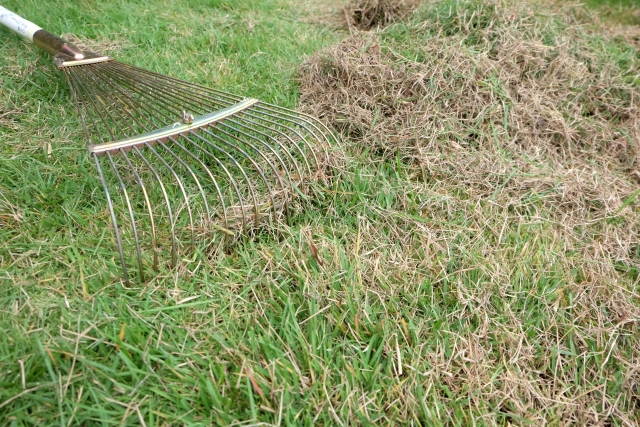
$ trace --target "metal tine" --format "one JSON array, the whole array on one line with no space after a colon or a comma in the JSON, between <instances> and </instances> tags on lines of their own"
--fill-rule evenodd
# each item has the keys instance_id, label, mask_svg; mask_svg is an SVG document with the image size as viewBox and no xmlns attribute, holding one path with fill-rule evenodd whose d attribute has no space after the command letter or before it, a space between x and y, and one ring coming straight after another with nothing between
<instances>
[{"instance_id":1,"label":"metal tine","mask_svg":"<svg viewBox=\"0 0 640 427\"><path fill-rule=\"evenodd\" d=\"M173 212L166 189L158 172L150 163L135 145L132 149L145 164L154 176L158 183L166 203L169 216L170 228L172 244L171 257L172 258L171 267L175 267L177 258L177 238L175 232L175 222Z\"/></svg>"},{"instance_id":2,"label":"metal tine","mask_svg":"<svg viewBox=\"0 0 640 427\"><path fill-rule=\"evenodd\" d=\"M198 144L192 139L188 137L184 138L197 147L204 153L215 161L223 170L228 177L230 182L234 188L240 204L243 224L243 229L246 229L247 225L246 215L244 205L244 201L236 181L225 165L213 154ZM190 135L210 145L217 151L229 157L232 162L240 171L247 182L251 196L257 206L257 203L251 182L241 166L231 154L221 149L194 131L190 131Z\"/></svg>"},{"instance_id":3,"label":"metal tine","mask_svg":"<svg viewBox=\"0 0 640 427\"><path fill-rule=\"evenodd\" d=\"M226 211L226 205L221 191L217 181L213 174L210 170L199 158L176 139L172 139L173 143L181 149L185 153L191 158L199 164L201 168L205 171L210 178L215 187L218 198L221 204L224 219L225 229L229 229L228 222L228 217ZM193 144L193 142L187 137L183 135L183 138ZM209 219L211 219L211 215L209 212ZM232 177L229 175L230 179ZM235 186L235 182L233 185Z\"/></svg>"},{"instance_id":4,"label":"metal tine","mask_svg":"<svg viewBox=\"0 0 640 427\"><path fill-rule=\"evenodd\" d=\"M171 117L167 114L160 111L157 106L161 104L142 105L134 99L136 93L127 93L124 85L120 84L117 79L112 78L107 74L102 72L102 67L93 67L89 69L91 74L100 82L108 82L107 85L110 90L106 91L108 96L115 102L121 102L125 108L117 111L124 116L124 120L133 133L131 134L124 133L119 135L116 139L140 133L140 129L131 126L131 119L144 131L148 131L159 126L169 124L178 117ZM136 116L130 112L129 106L135 106L138 113ZM144 118L148 120L146 123L142 123L140 112L145 112ZM112 95L113 91L119 93L118 98ZM165 117L166 121L161 118ZM122 97L126 98L127 102Z\"/></svg>"},{"instance_id":5,"label":"metal tine","mask_svg":"<svg viewBox=\"0 0 640 427\"><path fill-rule=\"evenodd\" d=\"M189 202L189 198L186 191L182 181L177 173L156 150L149 143L145 143L145 148L153 153L156 157L170 172L173 177L174 177L183 196L189 219L191 239L191 247L194 248L195 246L195 238L193 216L191 206ZM141 154L140 150L136 151Z\"/></svg>"},{"instance_id":6,"label":"metal tine","mask_svg":"<svg viewBox=\"0 0 640 427\"><path fill-rule=\"evenodd\" d=\"M127 206L134 236L135 243L139 269L140 279L143 283L145 281L141 250L140 247L140 241L138 235L135 218L128 192L124 183L121 177L117 167L110 153L106 153L107 156L111 165L115 175L119 183L125 199Z\"/></svg>"},{"instance_id":7,"label":"metal tine","mask_svg":"<svg viewBox=\"0 0 640 427\"><path fill-rule=\"evenodd\" d=\"M277 170L264 154L252 144L247 141L244 141L229 133L225 132L226 135L239 141L247 145L264 159L277 177L280 184L285 192L287 191ZM285 170L287 171L287 175L289 174L288 169L282 159L272 147L265 143L263 144L275 154ZM167 98L161 98L154 94L139 93L140 96L145 98L149 96L157 100L167 101ZM232 147L242 152L245 157L249 158L257 169L260 169L247 153L241 150L236 146ZM160 90L158 91L165 95L170 99L175 98L173 94L164 90ZM189 100L177 99L180 101L184 101L183 106L189 105L193 105L193 101ZM261 170L260 173L270 193L272 191ZM141 84L151 87L156 87L145 81L140 81ZM252 137L245 133L243 133L244 135L262 143L258 138ZM236 129L228 125L224 124L235 131L242 133ZM289 216L288 205L285 207L288 218ZM275 209L275 202L271 194L271 198ZM219 131L223 132L225 131L221 130ZM289 178L291 180L290 175Z\"/></svg>"},{"instance_id":8,"label":"metal tine","mask_svg":"<svg viewBox=\"0 0 640 427\"><path fill-rule=\"evenodd\" d=\"M173 122L178 116L183 108L181 104L190 100L181 94L175 87L167 89L178 95L174 98L180 101L179 103L171 104L163 102L165 99L156 95L156 92L159 88L153 84L153 82L140 76L132 75L127 76L117 70L113 70L115 64L107 62L99 65L101 67L94 67L124 87L132 88L137 95L149 98L156 99L162 107L169 111L173 112ZM198 114L206 113L205 109L194 111ZM154 89L154 91L142 91L145 87L149 89ZM165 125L171 124L172 121L165 123ZM166 87L162 92L167 93ZM177 105L181 107L169 108Z\"/></svg>"},{"instance_id":9,"label":"metal tine","mask_svg":"<svg viewBox=\"0 0 640 427\"><path fill-rule=\"evenodd\" d=\"M119 100L129 107L125 99L134 107L139 111L143 111L147 113L148 117L158 118L156 114L163 115L159 110L152 105L148 108L141 104L124 91L119 85L109 82L109 86L112 90L108 92L108 96ZM164 158L154 149L148 145L163 165L168 168L178 184L185 200L190 222L191 234L191 244L192 250L195 246L195 237L194 232L195 226L192 211L184 185L180 177ZM207 217L210 218L211 214L206 195L194 171L162 141L158 141L158 144L187 170L197 185L207 212ZM140 121L140 118L130 113L129 108L124 109L129 118L137 123L140 127L146 131L150 130L148 126ZM112 95L114 91L122 95L116 98ZM98 67L93 67L91 72L98 73ZM100 79L103 81L109 81L106 79ZM168 120L169 116L164 115ZM129 126L133 131L133 126ZM175 142L173 138L170 139Z\"/></svg>"},{"instance_id":10,"label":"metal tine","mask_svg":"<svg viewBox=\"0 0 640 427\"><path fill-rule=\"evenodd\" d=\"M142 190L151 226L152 249L153 257L153 267L154 271L158 271L158 253L159 247L157 246L156 229L152 208L146 187L142 179L136 170L129 158L127 152L122 149L119 150L120 155L124 158L130 170L134 175Z\"/></svg>"},{"instance_id":11,"label":"metal tine","mask_svg":"<svg viewBox=\"0 0 640 427\"><path fill-rule=\"evenodd\" d=\"M271 168L280 184L283 190L285 197L285 208L287 219L289 218L289 210L286 195L288 191L282 180L282 178L276 169L263 152L257 149L254 145L247 141L243 140L237 136L223 130L216 126L220 132L231 138L232 138L248 146L260 155L267 163ZM265 177L264 173L247 153L246 156L254 165L263 179L268 189L272 203L274 221L277 221L276 214L276 205L272 190ZM229 145L244 153L243 150L233 144ZM245 134L247 137L252 138L251 136ZM283 167L286 169L283 162ZM291 190L293 191L293 186Z\"/></svg>"},{"instance_id":12,"label":"metal tine","mask_svg":"<svg viewBox=\"0 0 640 427\"><path fill-rule=\"evenodd\" d=\"M270 151L271 151L278 160L282 167L287 177L291 187L292 198L295 194L293 181L290 175L289 169L275 148L271 146L259 138L251 135L246 132L233 127L224 122L220 122L219 124L229 128L233 131L238 133L250 139L252 139L265 146ZM276 139L271 136L259 131L257 131L232 119L227 119L235 124L236 124L249 129L269 139ZM292 156L291 158L299 174L300 170ZM284 191L286 191L280 177L279 180ZM285 147L285 151L290 157L291 155ZM276 170L276 175L281 176L277 172ZM258 149L255 150L260 153Z\"/></svg>"},{"instance_id":13,"label":"metal tine","mask_svg":"<svg viewBox=\"0 0 640 427\"><path fill-rule=\"evenodd\" d=\"M288 127L287 130L294 133L309 149L313 156L317 167L319 163L313 147L307 139L294 129ZM269 119L247 112L247 116L255 118L258 120L261 120L275 126L282 126L281 124ZM304 154L297 144L294 143L294 146L298 147L298 148L308 166L308 163ZM271 130L276 132L280 132L275 129L269 127L265 125L261 125ZM260 104L256 105L256 109L260 108ZM309 168L309 172L311 175L310 166Z\"/></svg>"},{"instance_id":14,"label":"metal tine","mask_svg":"<svg viewBox=\"0 0 640 427\"><path fill-rule=\"evenodd\" d=\"M242 167L232 155L209 141L198 134L194 134L200 139L206 142L219 152L227 154L232 161L241 172L247 182L254 205L255 225L258 228L259 216L259 211L257 199L254 192L252 182ZM254 167L261 177L267 188L274 207L274 219L275 217L275 202L271 188L268 183L268 181L264 175L261 168L257 164L245 151L233 144L220 137L220 136L213 133L208 129L202 129L203 132L240 152Z\"/></svg>"},{"instance_id":15,"label":"metal tine","mask_svg":"<svg viewBox=\"0 0 640 427\"><path fill-rule=\"evenodd\" d=\"M159 145L161 146L175 158L180 164L186 168L189 173L196 184L199 190L204 203L207 216L207 220L211 220L211 212L207 201L207 197L195 173L187 163L185 162L178 156L163 142L159 141ZM194 246L193 237L193 222L192 225L192 250ZM178 142L172 137L168 139L170 139L175 145Z\"/></svg>"},{"instance_id":16,"label":"metal tine","mask_svg":"<svg viewBox=\"0 0 640 427\"><path fill-rule=\"evenodd\" d=\"M246 118L250 110L248 110L245 114L237 118L231 118L227 120L244 128L247 128L268 139L274 142L277 146L282 148L292 162L299 176L304 176L300 168L299 164L286 146L279 142L275 137L257 129L251 127L251 125L260 126L266 130L270 130L278 134L282 137L289 140L294 147L298 150L307 168L307 170L311 175L311 169L305 154L295 141L288 135L278 130L270 128ZM249 123L249 124L242 123L242 121Z\"/></svg>"},{"instance_id":17,"label":"metal tine","mask_svg":"<svg viewBox=\"0 0 640 427\"><path fill-rule=\"evenodd\" d=\"M130 286L129 277L127 272L127 268L124 256L121 238L115 214L112 201L110 195L99 161L97 155L93 154L93 156L99 175L101 182L102 182L106 197L115 232L116 240L120 257L121 265L126 286Z\"/></svg>"},{"instance_id":18,"label":"metal tine","mask_svg":"<svg viewBox=\"0 0 640 427\"><path fill-rule=\"evenodd\" d=\"M249 154L236 145L229 142L221 138L219 138L221 142L226 144L243 154L254 166L260 175L269 193L274 208L273 215L276 220L275 201L273 196L273 192L262 170ZM244 141L227 132L220 130L221 132L225 133L228 137L236 139L248 145L262 157L269 165L278 179L284 191L287 191L277 171L273 165L264 154L254 146L246 141ZM159 101L166 101L166 98L159 98L157 95L138 92L141 97L150 97ZM152 87L149 82L136 80L137 79L128 79L123 83L130 85L130 80L133 80L147 86ZM256 227L259 219L258 205L254 196L254 205L256 217ZM289 215L288 206L286 206L287 216ZM189 100L185 100L185 103L190 104ZM248 181L248 177L243 173L243 174ZM166 93L166 91L159 91L162 93ZM283 162L283 167L286 167Z\"/></svg>"},{"instance_id":19,"label":"metal tine","mask_svg":"<svg viewBox=\"0 0 640 427\"><path fill-rule=\"evenodd\" d=\"M101 142L105 142L103 136L103 132L98 131L99 127L98 122L102 122L107 132L113 140L115 136L104 122L104 118L99 113L98 107L96 105L96 100L92 97L85 97L84 95L86 91L77 90L78 95L79 94L81 103L92 108L77 108L81 112L82 122L86 125L89 120L95 130L93 134L98 136ZM66 72L69 80L70 86L80 88L84 87L84 82L79 73ZM91 141L91 135L86 128L85 130L88 135L89 140ZM78 69L78 71L82 71L82 69ZM93 117L94 113L97 117Z\"/></svg>"},{"instance_id":20,"label":"metal tine","mask_svg":"<svg viewBox=\"0 0 640 427\"><path fill-rule=\"evenodd\" d=\"M189 105L193 107L198 106L202 107L205 111L212 106L210 101L213 101L216 108L222 108L232 103L230 102L221 102L220 99L210 97L203 94L204 90L201 88L197 91L176 90L175 86L170 85L159 79L152 81L146 80L142 77L130 77L127 81L132 80L148 87L157 89L166 96L170 97L177 101L181 102L183 106ZM308 168L309 166L306 157L298 145L293 142L290 137L278 130L257 122L249 121L249 122L262 127L267 130L279 133L283 137L288 138L301 154ZM312 148L309 143L304 137L294 130L298 137L310 148ZM265 120L265 119L250 113L250 110L244 113L260 120ZM271 137L278 145L284 148L288 155L290 154L287 148ZM164 99L152 94L148 95L160 101ZM281 124L271 121L271 124L280 126ZM184 97L184 93L190 94L190 97ZM115 78L118 75L113 74ZM268 147L272 150L274 148ZM299 170L297 171L302 175Z\"/></svg>"},{"instance_id":21,"label":"metal tine","mask_svg":"<svg viewBox=\"0 0 640 427\"><path fill-rule=\"evenodd\" d=\"M158 115L163 116L169 121L171 121L171 117L162 112L152 104L147 107L139 102L123 90L121 86L114 83L110 85L112 89L118 92L137 108L137 111L142 111L146 112L148 117L153 117L158 119ZM159 144L179 162L189 173L196 184L201 195L207 214L207 219L211 220L211 211L208 202L207 197L201 184L192 168L185 162L172 150L163 142L159 140ZM224 200L216 180L206 166L183 146L178 143L176 139L171 138L172 142L180 147L186 153L198 162L205 169L213 183L220 201L223 207L225 206ZM139 118L128 113L133 121L138 122L140 126L146 130L149 130L145 124L141 123ZM225 227L227 227L227 220L225 211ZM97 67L93 70L97 73L99 69Z\"/></svg>"},{"instance_id":22,"label":"metal tine","mask_svg":"<svg viewBox=\"0 0 640 427\"><path fill-rule=\"evenodd\" d=\"M233 103L233 101L222 102L219 98L214 98L206 95L206 91L202 87L195 86L197 90L185 90L177 91L175 86L162 81L163 79L158 78L152 82L141 77L133 78L130 79L152 88L160 89L164 94L182 102L185 105L198 105L206 109L211 107L211 100L218 109ZM266 130L275 132L288 139L300 153L311 175L310 167L305 155L297 144L287 135L275 128L270 127L258 122L247 120L251 123L262 127ZM245 114L256 119L268 121L271 125L281 126L281 124L276 122L267 120L255 114L252 114L250 108ZM309 148L313 153L313 148L307 140L301 134L294 130L293 131ZM281 144L274 138L270 137L272 139L290 155L290 153L286 147ZM192 95L184 99L184 93ZM290 122L298 124L292 120L288 119ZM302 176L301 170L297 172ZM296 168L299 166L294 161ZM228 120L233 121L233 119Z\"/></svg>"},{"instance_id":23,"label":"metal tine","mask_svg":"<svg viewBox=\"0 0 640 427\"><path fill-rule=\"evenodd\" d=\"M72 74L67 67L64 71L68 84L71 89L72 96L81 120L86 137L89 142L93 142L89 130L87 121L85 117L85 109L79 107L85 103L82 93L78 91L78 88ZM102 139L101 142L105 142Z\"/></svg>"},{"instance_id":24,"label":"metal tine","mask_svg":"<svg viewBox=\"0 0 640 427\"><path fill-rule=\"evenodd\" d=\"M323 140L330 144L332 143L327 136L328 134L335 143L340 143L333 133L320 121L314 117L304 113L293 111L289 109L272 104L266 103L260 103L258 107L265 110L269 113L282 115L288 118L287 122L296 124L306 129L319 141ZM241 101L242 97L214 89L202 87L196 84L173 78L125 64L119 63L113 65L123 72L127 72L143 76L150 76L155 78L160 81L165 81L179 84L181 88L190 87L205 92L209 94L218 96L226 103L230 104ZM318 132L320 136L317 135L300 122L300 117Z\"/></svg>"},{"instance_id":25,"label":"metal tine","mask_svg":"<svg viewBox=\"0 0 640 427\"><path fill-rule=\"evenodd\" d=\"M200 152L205 154L214 160L219 167L223 170L229 179L229 181L235 192L242 211L242 228L246 228L247 220L245 213L243 198L237 183L225 165L218 158L189 137L183 135L184 139L193 145L197 147ZM229 230L226 208L224 201L222 206L225 219L225 227ZM194 131L190 131L190 136L199 136ZM209 169L203 162L203 165L210 174Z\"/></svg>"},{"instance_id":26,"label":"metal tine","mask_svg":"<svg viewBox=\"0 0 640 427\"><path fill-rule=\"evenodd\" d=\"M127 212L131 222L141 280L144 281L143 236L137 228L142 217L136 217L132 195L127 187L127 175L132 176L143 191L138 203L144 203L150 221L154 268L158 268L159 245L156 230L155 212L151 203L152 198L145 180L158 183L149 187L162 192L167 209L172 241L172 267L176 266L179 241L177 233L178 220L187 220L181 214L182 207L175 211L164 179L171 176L171 188L181 192L188 215L192 249L195 244L194 210L206 211L207 222L214 218L207 194L214 189L221 206L226 236L231 235L227 206L234 206L233 199L237 196L244 230L248 227L245 205L251 199L257 228L261 216L256 189L266 190L273 211L268 217L277 222L279 211L275 204L281 188L286 218L290 217L289 204L296 196L297 179L292 179L295 172L301 181L306 173L312 178L311 156L317 168L322 168L318 155L323 152L326 157L332 140L337 143L336 137L316 118L281 107L260 102L235 115L205 127L163 139L147 142L141 147L131 146L136 162L127 154L128 148L118 150L118 156L124 159L118 163L112 152L106 154L126 204L126 209L121 203L119 209ZM97 138L102 142L114 141L155 129L172 125L181 119L183 111L196 115L202 115L237 104L246 98L193 84L114 61L65 69L88 139ZM106 177L97 154L93 155L107 198L125 279L129 282L122 237ZM229 187L221 187L212 165L220 169L229 181ZM258 180L249 177L246 166L259 174ZM200 195L193 200L190 194L196 186ZM230 160L234 167L227 168L225 158ZM206 226L213 240L213 227ZM180 170L187 171L186 178Z\"/></svg>"},{"instance_id":27,"label":"metal tine","mask_svg":"<svg viewBox=\"0 0 640 427\"><path fill-rule=\"evenodd\" d=\"M104 190L115 234L117 246L124 278L126 286L130 286L129 277L125 260L121 236L120 231L115 213L113 202L97 155L93 154L93 158ZM69 86L73 88L72 92L77 106L81 103L94 103L93 99L89 98L89 102L85 99L83 92L79 91L78 80L75 79L73 73L66 73ZM87 119L91 119L95 127L95 122L90 115L85 117L82 113L81 117L88 139L91 140L87 128ZM78 111L85 111L82 109L78 108Z\"/></svg>"},{"instance_id":28,"label":"metal tine","mask_svg":"<svg viewBox=\"0 0 640 427\"><path fill-rule=\"evenodd\" d=\"M125 280L128 284L128 275L126 272L126 263L124 257L124 249L122 244L122 240L114 208L113 201L110 194L104 174L99 164L99 159L94 154L94 159L99 169L99 175L103 185L108 202L113 225L116 232L116 239L121 259L121 263L125 272ZM98 119L106 124L104 116L101 115L99 108L94 97L89 97L85 98L82 91L79 91L83 101L88 100L86 104L94 107L88 110L96 114ZM78 84L78 88L85 87L84 81L81 76L77 76L72 73L70 75L74 84ZM95 117L88 116L92 121L93 125L97 127ZM110 129L105 125L106 129L110 132Z\"/></svg>"},{"instance_id":29,"label":"metal tine","mask_svg":"<svg viewBox=\"0 0 640 427\"><path fill-rule=\"evenodd\" d=\"M158 172L137 148L133 147L135 149L134 152L138 155L151 171L156 180L160 186L166 202L171 224L172 248L172 267L176 266L177 252L177 238L175 232L175 218L166 189ZM88 97L94 108L94 112L105 122L104 116L100 113L100 104L96 103L93 97ZM87 87L80 73L76 75L86 91L91 94L93 90L90 85ZM186 193L184 192L184 188L181 187L183 195L188 205L188 200L186 200ZM112 116L111 111L105 110L108 116ZM111 134L112 139L116 139L115 135ZM176 176L175 171L173 171L173 175ZM189 213L191 216L191 212L189 208ZM108 94L108 90L104 92ZM194 224L192 220L190 224Z\"/></svg>"},{"instance_id":30,"label":"metal tine","mask_svg":"<svg viewBox=\"0 0 640 427\"><path fill-rule=\"evenodd\" d=\"M245 157L250 160L252 164L256 167L268 190L273 204L275 207L275 201L272 190L270 186L261 169L245 151L240 150ZM253 191L253 189L251 189L252 196L254 201L254 210L256 214L256 223L258 222L259 216L257 200ZM161 98L156 95L148 95L153 98L159 101L167 101ZM249 178L243 170L242 174L249 183L250 182ZM263 156L265 155L258 150L253 147L253 149L261 155ZM132 84L128 81L123 81L123 84L130 85ZM276 174L278 173L273 166L274 165L270 165ZM142 97L147 95L147 94L142 95L139 91L138 93ZM233 145L231 146L237 149L239 148ZM139 82L142 84L146 84L146 82ZM229 143L223 140L221 140L227 144ZM235 162L235 164L239 166L239 163ZM243 217L243 221L246 225L246 223ZM269 161L268 160L265 156L265 160ZM284 189L284 184L281 183ZM275 210L274 212L274 219L275 217ZM244 209L243 214L244 216ZM171 118L167 117L169 119Z\"/></svg>"}]
</instances>

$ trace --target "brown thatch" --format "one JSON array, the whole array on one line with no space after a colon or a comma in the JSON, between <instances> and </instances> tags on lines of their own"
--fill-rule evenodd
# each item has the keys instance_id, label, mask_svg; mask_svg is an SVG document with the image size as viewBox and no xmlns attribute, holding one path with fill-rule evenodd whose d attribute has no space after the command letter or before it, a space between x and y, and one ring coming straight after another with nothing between
<instances>
[{"instance_id":1,"label":"brown thatch","mask_svg":"<svg viewBox=\"0 0 640 427\"><path fill-rule=\"evenodd\" d=\"M352 29L367 30L386 27L388 25L404 18L416 9L421 0L352 0L343 8L347 26Z\"/></svg>"}]
</instances>

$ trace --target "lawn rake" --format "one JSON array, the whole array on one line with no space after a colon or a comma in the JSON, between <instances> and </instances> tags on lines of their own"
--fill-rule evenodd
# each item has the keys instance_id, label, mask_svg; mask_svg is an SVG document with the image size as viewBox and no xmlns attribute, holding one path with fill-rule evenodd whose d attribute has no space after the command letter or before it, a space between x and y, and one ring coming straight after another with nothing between
<instances>
[{"instance_id":1,"label":"lawn rake","mask_svg":"<svg viewBox=\"0 0 640 427\"><path fill-rule=\"evenodd\" d=\"M89 144L88 151L94 162L105 194L124 278L127 284L136 269L140 281L145 281L145 271L157 271L163 262L175 267L182 253L192 252L197 242L209 245L227 242L237 236L267 224L288 219L297 200L305 200L314 182L325 178L329 149L338 142L324 125L313 117L251 98L245 98L165 76L118 62L112 58L73 45L0 6L0 22L53 56L55 64L65 75Z\"/></svg>"}]
</instances>

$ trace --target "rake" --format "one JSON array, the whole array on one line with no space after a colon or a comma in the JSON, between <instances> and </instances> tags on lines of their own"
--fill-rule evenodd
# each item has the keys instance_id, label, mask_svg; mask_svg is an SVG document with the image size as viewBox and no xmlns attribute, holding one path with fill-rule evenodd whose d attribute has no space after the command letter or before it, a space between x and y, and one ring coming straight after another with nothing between
<instances>
[{"instance_id":1,"label":"rake","mask_svg":"<svg viewBox=\"0 0 640 427\"><path fill-rule=\"evenodd\" d=\"M338 142L330 131L319 121L311 116L274 105L194 84L121 63L108 56L83 49L45 30L0 6L0 23L22 36L53 56L55 64L65 75L88 142L88 153L93 160L104 191L125 282L136 272L141 282L145 282L145 270L158 271L163 263L174 269L180 256L193 252L196 242L204 242L205 246L225 245L240 234L248 234L265 225L289 219L295 206L307 200L317 181L325 179L329 158L328 150Z\"/></svg>"}]
</instances>

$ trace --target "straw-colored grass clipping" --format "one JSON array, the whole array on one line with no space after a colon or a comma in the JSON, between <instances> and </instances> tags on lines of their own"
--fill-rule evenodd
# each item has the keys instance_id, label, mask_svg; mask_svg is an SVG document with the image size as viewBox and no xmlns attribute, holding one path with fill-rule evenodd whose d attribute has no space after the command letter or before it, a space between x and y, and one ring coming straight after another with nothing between
<instances>
[{"instance_id":1,"label":"straw-colored grass clipping","mask_svg":"<svg viewBox=\"0 0 640 427\"><path fill-rule=\"evenodd\" d=\"M385 27L394 22L401 20L413 12L420 2L420 0L353 0L345 6L344 10L347 26L351 29L367 30Z\"/></svg>"},{"instance_id":2,"label":"straw-colored grass clipping","mask_svg":"<svg viewBox=\"0 0 640 427\"><path fill-rule=\"evenodd\" d=\"M351 156L371 162L398 158L413 173L414 182L405 188L394 209L378 209L389 234L403 249L393 258L377 249L392 244L380 239L377 226L369 224L360 245L368 250L362 273L372 283L389 283L384 272L402 268L413 283L451 283L459 304L473 306L473 310L447 314L444 322L480 322L480 332L461 333L460 346L449 359L435 353L428 367L457 394L469 390L470 405L480 407L494 399L510 402L510 412L541 425L551 410L562 423L598 424L609 415L630 422L624 409L636 393L640 372L634 364L640 353L618 350L624 336L637 336L639 319L640 213L637 190L640 185L640 59L629 41L596 28L582 9L541 12L525 4L438 1L413 15L409 24L401 23L378 33L357 32L343 42L312 57L301 74L301 106L321 118L351 140ZM608 378L619 390L568 390L576 377ZM540 304L538 320L520 318L518 306L531 298ZM573 356L560 360L559 351L588 356L596 346L603 355L578 367ZM486 339L498 328L512 344L503 347ZM616 377L605 368L613 362L630 367L623 377ZM540 326L530 335L532 321ZM498 345L502 356L493 360ZM421 202L419 213L412 207Z\"/></svg>"},{"instance_id":3,"label":"straw-colored grass clipping","mask_svg":"<svg viewBox=\"0 0 640 427\"><path fill-rule=\"evenodd\" d=\"M483 198L508 190L512 197L533 194L565 224L579 224L613 216L619 217L617 228L624 224L635 227L638 211L628 204L619 212L640 182L640 81L637 58L631 54L626 64L611 59L626 47L624 40L589 33L571 11L546 18L534 18L532 11L525 8L505 7L492 3L474 10L440 10L409 27L418 42L405 49L402 41L394 42L394 33L385 34L383 39L372 33L358 33L336 46L313 57L302 72L301 105L308 111L321 117L364 149L386 156L399 155L420 170L424 180L443 180ZM621 242L614 238L606 245L613 259L632 263L638 262L637 240L628 228ZM434 34L420 39L429 27Z\"/></svg>"}]
</instances>

